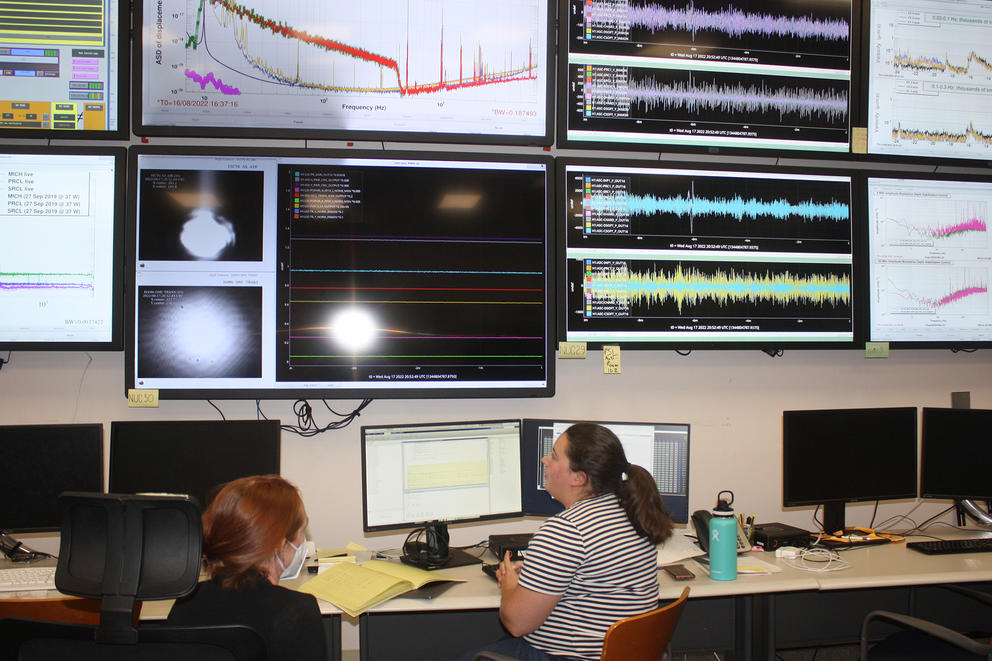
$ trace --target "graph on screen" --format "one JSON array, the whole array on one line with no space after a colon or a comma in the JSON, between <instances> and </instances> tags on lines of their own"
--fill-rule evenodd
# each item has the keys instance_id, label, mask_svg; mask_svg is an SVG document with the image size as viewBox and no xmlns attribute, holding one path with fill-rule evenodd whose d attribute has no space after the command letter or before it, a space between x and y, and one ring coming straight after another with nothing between
<instances>
[{"instance_id":1,"label":"graph on screen","mask_svg":"<svg viewBox=\"0 0 992 661\"><path fill-rule=\"evenodd\" d=\"M906 2L884 1L871 3L868 123L869 153L897 155L988 159L992 154L992 52L985 34L992 10L987 3L972 0L951 5L934 0L917 0Z\"/></svg>"},{"instance_id":2,"label":"graph on screen","mask_svg":"<svg viewBox=\"0 0 992 661\"><path fill-rule=\"evenodd\" d=\"M989 211L992 200L992 184L986 182L868 178L870 265L870 334L872 340L916 342L977 342L992 339L992 314L990 310L989 289L992 272L992 250L988 238Z\"/></svg>"},{"instance_id":3,"label":"graph on screen","mask_svg":"<svg viewBox=\"0 0 992 661\"><path fill-rule=\"evenodd\" d=\"M569 341L684 342L851 341L853 311L850 177L790 172L750 172L569 163L564 166L563 206L566 219L565 319Z\"/></svg>"},{"instance_id":4,"label":"graph on screen","mask_svg":"<svg viewBox=\"0 0 992 661\"><path fill-rule=\"evenodd\" d=\"M231 129L466 133L501 136L544 136L546 131L547 45L547 0L513 0L503 3L464 2L444 3L433 0L374 0L359 3L333 2L280 3L269 0L167 0L156 4L145 1L143 23L143 124L147 127L227 127Z\"/></svg>"},{"instance_id":5,"label":"graph on screen","mask_svg":"<svg viewBox=\"0 0 992 661\"><path fill-rule=\"evenodd\" d=\"M638 2L631 0L571 0L568 4L568 57L562 76L565 111L565 136L568 141L713 146L725 146L847 151L851 79L852 7L850 3L805 2L802 7L783 2Z\"/></svg>"},{"instance_id":6,"label":"graph on screen","mask_svg":"<svg viewBox=\"0 0 992 661\"><path fill-rule=\"evenodd\" d=\"M115 161L113 156L50 154L1 154L0 159L0 181L5 182L0 198L0 299L5 312L0 323L0 342L40 343L47 342L109 342L113 334L114 209Z\"/></svg>"}]
</instances>

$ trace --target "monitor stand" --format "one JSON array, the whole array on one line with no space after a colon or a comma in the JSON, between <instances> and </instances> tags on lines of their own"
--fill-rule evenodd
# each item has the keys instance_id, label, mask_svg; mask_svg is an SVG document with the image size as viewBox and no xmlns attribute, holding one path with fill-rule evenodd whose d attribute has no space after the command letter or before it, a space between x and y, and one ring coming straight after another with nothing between
<instances>
[{"instance_id":1,"label":"monitor stand","mask_svg":"<svg viewBox=\"0 0 992 661\"><path fill-rule=\"evenodd\" d=\"M447 569L474 564L482 564L482 559L461 549L449 548L449 555L446 561L438 563L428 563L409 557L406 553L401 558L402 562L425 569L430 570ZM426 557L426 545L422 542L408 542L415 556Z\"/></svg>"}]
</instances>

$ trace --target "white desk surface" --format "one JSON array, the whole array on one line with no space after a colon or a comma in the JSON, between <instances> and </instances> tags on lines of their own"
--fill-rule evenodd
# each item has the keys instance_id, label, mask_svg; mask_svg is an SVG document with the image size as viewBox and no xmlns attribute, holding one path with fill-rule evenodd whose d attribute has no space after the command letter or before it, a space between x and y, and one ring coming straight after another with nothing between
<instances>
[{"instance_id":1,"label":"white desk surface","mask_svg":"<svg viewBox=\"0 0 992 661\"><path fill-rule=\"evenodd\" d=\"M660 599L675 599L687 584L691 589L690 598L748 595L811 590L836 590L982 581L992 581L992 552L930 556L906 548L904 542L849 550L840 555L853 566L842 571L813 573L795 569L775 557L773 552L751 552L755 557L782 568L781 572L763 575L740 575L734 581L713 581L690 560L684 562L697 577L689 581L677 581L659 570ZM455 577L468 579L465 583L457 583L433 599L425 599L400 596L374 608L371 612L386 613L493 609L498 608L500 595L496 582L483 573L478 564L443 571ZM173 604L171 600L143 602L141 619L164 620ZM946 539L969 537L992 537L992 532L962 531L950 528L939 528L932 531L932 535ZM2 593L1 598L53 598L61 595L57 591ZM330 603L318 599L321 614L338 615L342 612ZM288 587L295 587L310 578L305 574L296 580L282 582ZM924 537L909 537L907 541L928 539ZM0 560L0 566L10 566L8 561Z\"/></svg>"}]
</instances>

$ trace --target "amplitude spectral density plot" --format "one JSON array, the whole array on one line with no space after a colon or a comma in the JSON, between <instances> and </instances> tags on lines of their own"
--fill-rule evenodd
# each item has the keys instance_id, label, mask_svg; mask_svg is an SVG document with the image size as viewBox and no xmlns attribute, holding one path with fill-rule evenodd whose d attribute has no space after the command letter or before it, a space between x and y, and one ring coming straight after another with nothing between
<instances>
[{"instance_id":1,"label":"amplitude spectral density plot","mask_svg":"<svg viewBox=\"0 0 992 661\"><path fill-rule=\"evenodd\" d=\"M988 47L987 27L992 21L992 8L986 3L968 2L956 3L951 11L946 4L923 0L901 3L884 0L872 4L871 47L869 61L869 151L879 153L974 158L987 158L992 152L992 48Z\"/></svg>"},{"instance_id":2,"label":"amplitude spectral density plot","mask_svg":"<svg viewBox=\"0 0 992 661\"><path fill-rule=\"evenodd\" d=\"M302 128L479 132L509 125L508 133L543 133L546 80L546 0L443 2L439 0L377 0L285 3L275 0L165 0L161 58L144 57L147 114L217 115L211 124L225 126L250 113L247 125Z\"/></svg>"},{"instance_id":3,"label":"amplitude spectral density plot","mask_svg":"<svg viewBox=\"0 0 992 661\"><path fill-rule=\"evenodd\" d=\"M879 290L873 294L880 307L879 314L883 317L890 315L958 315L987 317L989 313L989 271L987 267L966 267L935 265L882 265L878 282Z\"/></svg>"},{"instance_id":4,"label":"amplitude spectral density plot","mask_svg":"<svg viewBox=\"0 0 992 661\"><path fill-rule=\"evenodd\" d=\"M989 206L986 200L945 200L889 197L884 200L874 221L879 224L875 233L881 238L880 247L907 247L975 250L986 253L989 247L988 234Z\"/></svg>"}]
</instances>

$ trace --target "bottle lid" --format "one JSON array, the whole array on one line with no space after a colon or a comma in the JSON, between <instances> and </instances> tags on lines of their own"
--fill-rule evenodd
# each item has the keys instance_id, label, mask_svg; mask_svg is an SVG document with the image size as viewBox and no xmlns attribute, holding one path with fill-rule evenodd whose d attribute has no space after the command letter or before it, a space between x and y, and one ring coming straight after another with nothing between
<instances>
[{"instance_id":1,"label":"bottle lid","mask_svg":"<svg viewBox=\"0 0 992 661\"><path fill-rule=\"evenodd\" d=\"M733 516L733 510L731 507L734 501L734 495L732 491L725 490L718 493L717 501L712 513L715 516ZM723 496L728 493L729 498Z\"/></svg>"}]
</instances>

